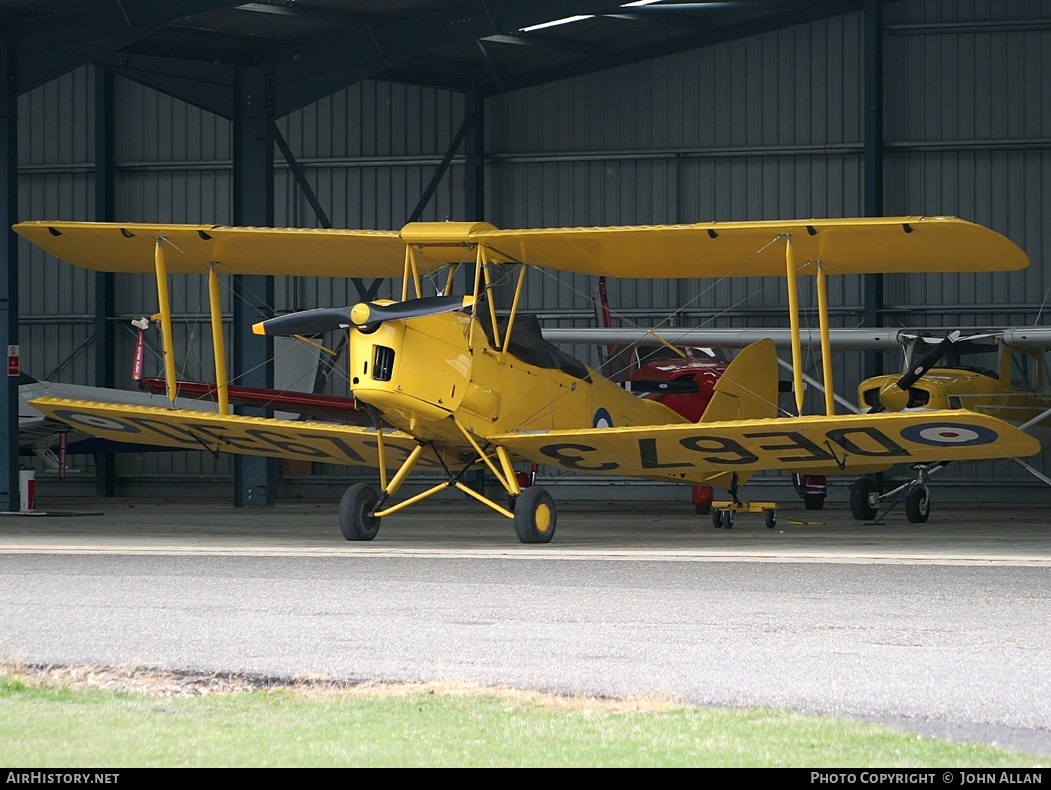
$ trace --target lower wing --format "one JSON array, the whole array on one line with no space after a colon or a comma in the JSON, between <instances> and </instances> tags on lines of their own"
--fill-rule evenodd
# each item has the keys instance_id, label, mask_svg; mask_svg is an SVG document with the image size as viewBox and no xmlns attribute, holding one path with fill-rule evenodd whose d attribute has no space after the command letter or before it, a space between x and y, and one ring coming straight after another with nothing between
<instances>
[{"instance_id":1,"label":"lower wing","mask_svg":"<svg viewBox=\"0 0 1051 790\"><path fill-rule=\"evenodd\" d=\"M374 428L306 421L294 421L159 408L40 397L30 402L34 408L85 433L119 442L192 450L204 450L312 461L344 465L379 466L377 433ZM395 467L418 445L409 434L393 430L383 432L386 466ZM424 453L418 463L418 467L441 469L441 461L432 453ZM446 462L456 464L460 457L447 454L442 457Z\"/></svg>"},{"instance_id":2,"label":"lower wing","mask_svg":"<svg viewBox=\"0 0 1051 790\"><path fill-rule=\"evenodd\" d=\"M698 424L497 434L485 438L527 459L581 473L621 475L696 483L710 482L717 474L735 471L744 473L775 469L830 475L853 475L885 470L894 464L1024 457L1040 452L1039 441L1001 420L962 410L934 410L926 412L739 420Z\"/></svg>"}]
</instances>

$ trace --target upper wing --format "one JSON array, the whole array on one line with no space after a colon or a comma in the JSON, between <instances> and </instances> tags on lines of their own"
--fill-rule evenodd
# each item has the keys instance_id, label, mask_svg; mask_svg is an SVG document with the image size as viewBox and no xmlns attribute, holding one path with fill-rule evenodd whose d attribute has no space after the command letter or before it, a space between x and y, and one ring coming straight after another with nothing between
<instances>
[{"instance_id":1,"label":"upper wing","mask_svg":"<svg viewBox=\"0 0 1051 790\"><path fill-rule=\"evenodd\" d=\"M89 269L124 273L154 271L154 250L157 238L162 237L168 242L164 248L168 271L174 273L208 273L210 263L219 264L218 273L241 275L245 274L396 278L402 276L405 257L405 246L397 231L311 229L288 229L162 224L68 222L23 222L14 226L15 231L32 243L66 262ZM432 262L433 269L443 264Z\"/></svg>"},{"instance_id":2,"label":"upper wing","mask_svg":"<svg viewBox=\"0 0 1051 790\"><path fill-rule=\"evenodd\" d=\"M53 398L41 398L31 401L32 406L47 415L86 433L119 442L170 447L186 450L204 450L312 461L345 465L379 466L376 431L371 428L306 421L294 421L72 400ZM399 431L383 432L388 465L397 465L417 446L413 437ZM442 469L440 462L431 454L425 453L418 463L424 468ZM445 461L455 463L459 457L447 455Z\"/></svg>"},{"instance_id":3,"label":"upper wing","mask_svg":"<svg viewBox=\"0 0 1051 790\"><path fill-rule=\"evenodd\" d=\"M498 434L485 437L530 460L584 473L621 475L701 483L727 471L751 472L774 469L833 475L856 475L884 469L898 463L1009 458L1033 455L1041 450L1038 440L998 419L962 410L933 410L921 412L869 415L824 416L734 421L699 424Z\"/></svg>"},{"instance_id":4,"label":"upper wing","mask_svg":"<svg viewBox=\"0 0 1051 790\"><path fill-rule=\"evenodd\" d=\"M505 230L479 228L470 238L485 243L509 259L569 272L630 278L782 276L786 275L785 242L774 243L782 234L790 234L800 274L816 274L819 266L803 264L819 261L825 274L998 271L1022 269L1028 265L1028 256L1010 240L987 228L952 217L899 217L877 218L711 223L689 225Z\"/></svg>"},{"instance_id":5,"label":"upper wing","mask_svg":"<svg viewBox=\"0 0 1051 790\"><path fill-rule=\"evenodd\" d=\"M1013 242L985 227L951 217L874 218L713 223L685 225L501 230L487 223L409 223L401 231L263 228L132 223L24 222L14 226L15 231L39 247L68 262L91 269L120 272L152 272L156 239L163 236L169 272L183 273L206 272L211 263L219 264L221 273L395 278L402 276L406 243L419 247L426 255L417 262L424 272L445 264L474 259L470 249L481 243L489 248L489 261L515 261L570 272L631 278L666 278L786 275L785 236L791 236L799 274L816 274L819 265L826 274L993 271L1022 269L1029 259Z\"/></svg>"}]
</instances>

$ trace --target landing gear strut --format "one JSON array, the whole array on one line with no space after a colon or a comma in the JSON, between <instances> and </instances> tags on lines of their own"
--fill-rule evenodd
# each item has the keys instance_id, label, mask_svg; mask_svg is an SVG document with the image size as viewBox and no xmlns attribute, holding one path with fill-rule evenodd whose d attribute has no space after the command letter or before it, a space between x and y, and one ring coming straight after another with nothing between
<instances>
[{"instance_id":1,"label":"landing gear strut","mask_svg":"<svg viewBox=\"0 0 1051 790\"><path fill-rule=\"evenodd\" d=\"M544 489L531 485L536 471L529 477L529 487L522 488L512 467L510 456L502 446L481 448L472 434L455 422L475 452L459 472L452 471L438 452L436 456L446 473L448 480L395 504L386 504L402 484L423 453L426 445L420 443L411 451L388 482L387 469L382 427L376 417L376 445L379 458L380 490L365 484L356 484L347 489L340 502L339 519L341 532L348 541L372 540L378 532L381 519L448 488L454 487L513 521L516 536L523 543L535 544L551 542L555 530L556 516L553 499ZM484 463L507 493L509 508L504 507L482 493L477 492L462 482L461 477L480 462Z\"/></svg>"},{"instance_id":2,"label":"landing gear strut","mask_svg":"<svg viewBox=\"0 0 1051 790\"><path fill-rule=\"evenodd\" d=\"M932 465L918 464L913 466L916 477L884 494L878 494L875 481L870 478L860 478L852 484L850 498L852 515L856 520L878 522L900 503L904 502L906 517L910 523L927 523L930 512L930 501L929 480L932 474L947 466L948 462L940 462ZM889 503L883 513L879 513L878 506Z\"/></svg>"}]
</instances>

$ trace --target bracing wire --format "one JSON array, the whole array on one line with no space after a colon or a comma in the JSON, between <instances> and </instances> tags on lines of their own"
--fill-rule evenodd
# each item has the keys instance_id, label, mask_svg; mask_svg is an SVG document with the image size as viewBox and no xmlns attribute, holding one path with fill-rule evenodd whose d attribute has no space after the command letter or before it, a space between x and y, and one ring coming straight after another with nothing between
<instances>
[{"instance_id":1,"label":"bracing wire","mask_svg":"<svg viewBox=\"0 0 1051 790\"><path fill-rule=\"evenodd\" d=\"M630 328L638 329L643 332L660 328L668 324L674 314L688 308L695 303L725 280L733 276L733 273L762 253L785 235L778 234L719 278L715 278L711 284L700 291L691 299L653 327L643 327L633 322L628 316L614 312L614 316L628 324ZM764 286L709 317L701 326L705 326L730 312L765 290ZM541 267L533 267L539 268L543 275L559 283L559 287L568 289L573 293L590 301L594 297L581 291L571 284L566 284L555 274ZM742 386L743 389L757 399L770 403L780 413L786 416L792 416L790 412L784 409L776 402L771 403L754 392ZM527 423L543 413L545 409L557 407L554 400L532 412L524 422ZM579 391L565 394L558 399L562 405L582 396ZM630 370L630 364L626 364L610 375L614 378ZM625 347L629 349L640 344L636 341ZM810 263L802 264L801 269ZM675 339L669 341L674 345Z\"/></svg>"}]
</instances>

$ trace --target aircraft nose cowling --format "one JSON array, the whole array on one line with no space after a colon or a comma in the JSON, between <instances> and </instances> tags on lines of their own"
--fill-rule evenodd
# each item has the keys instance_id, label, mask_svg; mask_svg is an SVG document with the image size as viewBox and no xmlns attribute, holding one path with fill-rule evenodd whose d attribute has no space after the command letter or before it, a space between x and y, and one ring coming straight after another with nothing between
<instances>
[{"instance_id":1,"label":"aircraft nose cowling","mask_svg":"<svg viewBox=\"0 0 1051 790\"><path fill-rule=\"evenodd\" d=\"M353 395L360 401L376 407L396 426L433 438L426 422L448 424L447 417L459 407L469 389L472 361L466 338L467 319L463 316L435 315L411 321L381 322L373 333L357 331L350 334L350 353L349 370Z\"/></svg>"},{"instance_id":2,"label":"aircraft nose cowling","mask_svg":"<svg viewBox=\"0 0 1051 790\"><path fill-rule=\"evenodd\" d=\"M897 382L893 381L888 381L881 386L878 397L881 405L886 411L895 412L901 412L908 406L910 394L908 389L901 389Z\"/></svg>"}]
</instances>

